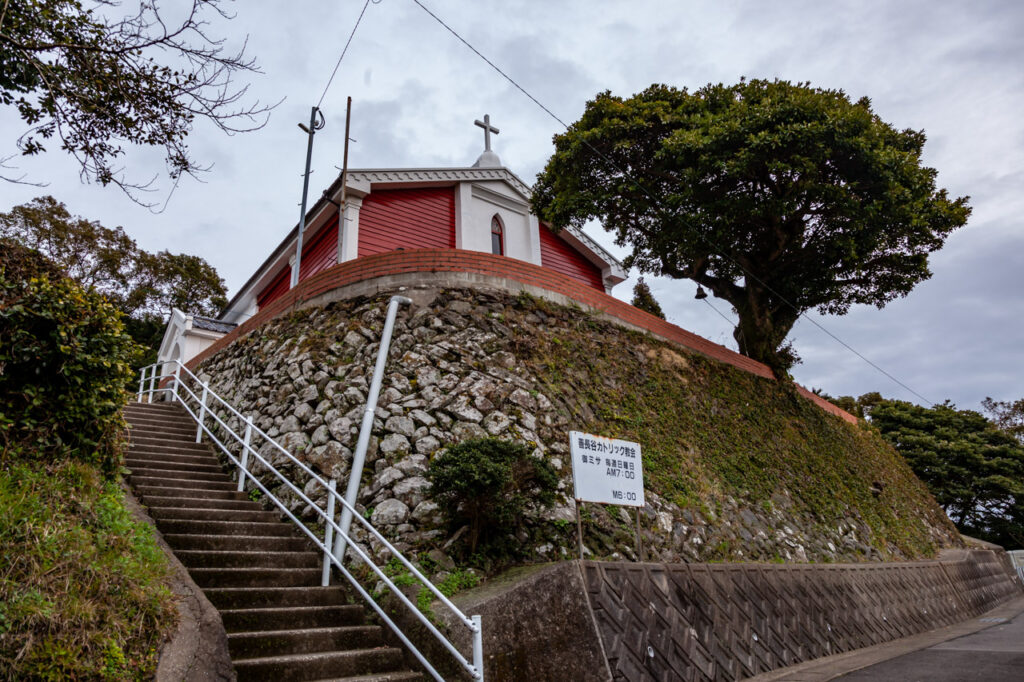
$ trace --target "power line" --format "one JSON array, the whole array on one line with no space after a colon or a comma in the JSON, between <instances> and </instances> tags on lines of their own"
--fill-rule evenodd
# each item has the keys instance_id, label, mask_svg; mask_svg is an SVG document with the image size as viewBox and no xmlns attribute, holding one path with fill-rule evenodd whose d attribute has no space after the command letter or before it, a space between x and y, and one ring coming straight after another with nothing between
<instances>
[{"instance_id":1,"label":"power line","mask_svg":"<svg viewBox=\"0 0 1024 682\"><path fill-rule=\"evenodd\" d=\"M350 45L371 0L366 0L362 9L356 21L333 70L321 96L316 106L319 108L330 87L344 57ZM373 0L375 4L379 4L380 0Z\"/></svg>"},{"instance_id":2,"label":"power line","mask_svg":"<svg viewBox=\"0 0 1024 682\"><path fill-rule=\"evenodd\" d=\"M701 238L722 257L729 261L747 276L762 286L795 311L799 317L808 321L870 366L929 405L934 403L870 360L812 318L756 275L745 268L706 235L700 234ZM569 127L565 122L470 43L419 0L412 1L517 89L568 131ZM620 174L650 199L655 210L664 218L671 217L662 209L660 200L640 182L587 140L581 139L584 144L611 168ZM681 219L676 214L672 218Z\"/></svg>"}]
</instances>

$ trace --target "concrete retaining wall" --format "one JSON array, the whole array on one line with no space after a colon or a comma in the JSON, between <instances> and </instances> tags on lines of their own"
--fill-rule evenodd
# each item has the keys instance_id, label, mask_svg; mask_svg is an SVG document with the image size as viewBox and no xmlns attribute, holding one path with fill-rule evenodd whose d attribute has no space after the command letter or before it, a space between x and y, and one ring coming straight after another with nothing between
<instances>
[{"instance_id":1,"label":"concrete retaining wall","mask_svg":"<svg viewBox=\"0 0 1024 682\"><path fill-rule=\"evenodd\" d=\"M467 613L482 613L485 625L486 678L490 680L659 680L724 681L740 680L775 669L916 634L975 617L1024 592L1002 552L978 550L953 552L938 561L874 564L679 564L568 562L544 566L498 585L457 596L456 601Z\"/></svg>"}]
</instances>

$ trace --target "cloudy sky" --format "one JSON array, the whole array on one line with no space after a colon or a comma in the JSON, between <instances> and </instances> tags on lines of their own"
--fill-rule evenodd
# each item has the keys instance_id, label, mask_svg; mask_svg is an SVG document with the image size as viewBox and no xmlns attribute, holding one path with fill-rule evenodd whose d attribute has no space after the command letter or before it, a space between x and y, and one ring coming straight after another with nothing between
<instances>
[{"instance_id":1,"label":"cloudy sky","mask_svg":"<svg viewBox=\"0 0 1024 682\"><path fill-rule=\"evenodd\" d=\"M938 169L938 182L954 196L970 195L974 216L932 260L933 278L882 310L861 306L842 317L814 318L840 339L928 400L973 408L987 395L1006 400L1024 397L1024 274L1024 237L1019 217L1024 210L1024 7L1020 2L807 1L662 2L422 0L429 7L564 121L574 121L598 90L627 96L656 81L694 89L710 82L734 83L740 78L778 78L845 90L853 99L869 96L878 115L895 126L926 131L925 163ZM228 137L200 124L189 142L197 159L214 167L198 182L185 179L159 215L138 206L114 189L81 184L75 163L57 153L14 161L27 179L49 183L45 189L0 183L0 211L47 192L67 204L72 213L123 227L146 249L194 253L213 263L234 293L297 220L306 137L296 126L318 100L364 1L235 4L233 20L214 22L210 31L237 45L248 35L248 50L264 72L251 78L250 95L268 103L283 99L261 131ZM345 96L353 96L351 167L470 166L482 149L482 132L472 122L487 112L501 132L494 144L505 165L531 185L552 150L551 137L561 126L503 79L410 0L372 2L322 106L328 124L316 137L310 196L317 197L339 171L343 141ZM793 373L799 382L838 395L878 390L888 396L924 402L804 320L790 336L804 361ZM695 296L692 283L657 279L650 282L670 321L732 348L731 324ZM130 177L143 181L163 169L159 153L134 149L124 160ZM0 156L11 154L22 125L11 110L0 111ZM597 225L589 232L617 256L626 254ZM171 185L164 176L151 199L163 204ZM630 299L633 279L616 288L618 297ZM728 318L729 305L709 299Z\"/></svg>"}]
</instances>

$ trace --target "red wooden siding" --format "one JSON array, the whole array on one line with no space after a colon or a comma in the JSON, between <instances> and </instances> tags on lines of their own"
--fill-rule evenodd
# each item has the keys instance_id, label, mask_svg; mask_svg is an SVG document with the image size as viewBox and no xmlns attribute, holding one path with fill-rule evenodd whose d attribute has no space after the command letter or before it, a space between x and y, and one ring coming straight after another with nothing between
<instances>
[{"instance_id":1,"label":"red wooden siding","mask_svg":"<svg viewBox=\"0 0 1024 682\"><path fill-rule=\"evenodd\" d=\"M541 265L551 269L593 287L601 292L605 291L601 270L574 249L546 226L541 223L540 227Z\"/></svg>"},{"instance_id":2,"label":"red wooden siding","mask_svg":"<svg viewBox=\"0 0 1024 682\"><path fill-rule=\"evenodd\" d=\"M286 265L274 279L257 295L257 303L258 309L262 309L273 301L281 296L289 290L291 268Z\"/></svg>"},{"instance_id":3,"label":"red wooden siding","mask_svg":"<svg viewBox=\"0 0 1024 682\"><path fill-rule=\"evenodd\" d=\"M338 218L337 215L314 235L305 235L302 258L300 269L300 281L304 280L326 268L336 264L337 252ZM262 308L289 290L291 275L291 266L284 266L281 271L257 296L257 302L258 308Z\"/></svg>"},{"instance_id":4,"label":"red wooden siding","mask_svg":"<svg viewBox=\"0 0 1024 682\"><path fill-rule=\"evenodd\" d=\"M421 189L375 191L366 196L360 209L358 257L404 249L455 248L454 192L452 188L429 188Z\"/></svg>"},{"instance_id":5,"label":"red wooden siding","mask_svg":"<svg viewBox=\"0 0 1024 682\"><path fill-rule=\"evenodd\" d=\"M306 235L300 269L300 281L326 268L336 264L337 257L338 220L337 215L310 239L310 235Z\"/></svg>"}]
</instances>

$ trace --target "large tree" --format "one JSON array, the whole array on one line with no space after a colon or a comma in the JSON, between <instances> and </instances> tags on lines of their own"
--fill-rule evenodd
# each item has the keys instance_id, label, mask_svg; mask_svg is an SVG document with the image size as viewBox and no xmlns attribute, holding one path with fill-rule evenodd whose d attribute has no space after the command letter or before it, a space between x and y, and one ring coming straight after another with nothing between
<instances>
[{"instance_id":1,"label":"large tree","mask_svg":"<svg viewBox=\"0 0 1024 682\"><path fill-rule=\"evenodd\" d=\"M554 139L556 150L533 187L534 209L556 229L597 219L633 252L626 261L644 272L691 279L730 303L739 317L734 335L741 352L783 373L796 359L784 339L802 312L817 308L821 313L844 314L855 302L883 306L930 276L926 255L941 247L948 234L965 223L970 212L966 197L951 199L935 185L936 170L921 165L924 132L895 129L873 113L868 98L852 102L845 93L781 81L752 80L729 86L712 84L693 92L657 84L625 100L606 91L587 104L583 117Z\"/></svg>"},{"instance_id":2,"label":"large tree","mask_svg":"<svg viewBox=\"0 0 1024 682\"><path fill-rule=\"evenodd\" d=\"M1012 435L1024 444L1024 398L1013 401L997 401L987 396L982 402L983 409L989 414L996 425L1004 431Z\"/></svg>"},{"instance_id":3,"label":"large tree","mask_svg":"<svg viewBox=\"0 0 1024 682\"><path fill-rule=\"evenodd\" d=\"M880 400L870 408L870 421L907 461L916 474L927 486L962 532L1011 547L1024 547L1024 447L1016 438L975 411L958 409L948 402L928 408L897 400Z\"/></svg>"},{"instance_id":4,"label":"large tree","mask_svg":"<svg viewBox=\"0 0 1024 682\"><path fill-rule=\"evenodd\" d=\"M226 286L214 268L202 258L186 254L173 254L167 251L151 253L141 249L122 227L108 228L99 223L70 213L65 205L51 196L42 196L0 215L0 237L11 239L42 254L60 267L75 281L104 295L129 318L150 315L166 318L174 306L189 314L215 315L226 302Z\"/></svg>"},{"instance_id":5,"label":"large tree","mask_svg":"<svg viewBox=\"0 0 1024 682\"><path fill-rule=\"evenodd\" d=\"M146 365L154 359L167 318L172 308L199 315L215 315L226 303L226 286L214 267L198 256L165 252L151 253L144 250L120 227L108 228L98 222L72 215L64 204L49 196L43 196L0 215L0 237L41 253L76 282L102 295L126 316L125 327L133 339L150 350L142 362Z\"/></svg>"},{"instance_id":6,"label":"large tree","mask_svg":"<svg viewBox=\"0 0 1024 682\"><path fill-rule=\"evenodd\" d=\"M16 143L21 153L29 156L45 151L52 141L78 161L84 180L115 184L130 191L147 185L143 180L127 178L119 165L127 144L162 147L171 178L201 170L185 142L196 120L206 120L228 133L261 127L267 108L246 100L246 87L234 84L235 74L256 71L253 61L244 56L244 47L232 52L212 32L210 20L228 18L217 0L187 0L163 14L155 1L129 3L127 11L113 0L5 0L0 3L0 104L14 106L27 127Z\"/></svg>"}]
</instances>

